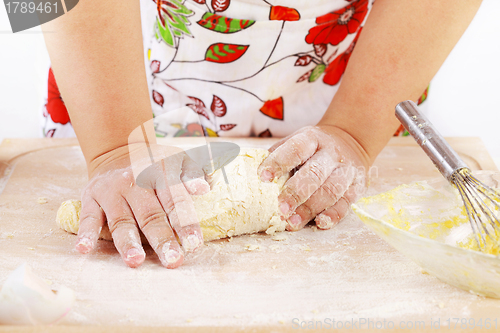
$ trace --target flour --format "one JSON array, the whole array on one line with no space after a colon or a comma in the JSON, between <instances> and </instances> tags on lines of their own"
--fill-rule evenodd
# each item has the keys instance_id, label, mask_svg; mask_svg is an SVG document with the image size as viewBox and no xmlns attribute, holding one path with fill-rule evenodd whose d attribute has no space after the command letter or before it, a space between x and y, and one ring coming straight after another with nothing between
<instances>
[{"instance_id":1,"label":"flour","mask_svg":"<svg viewBox=\"0 0 500 333\"><path fill-rule=\"evenodd\" d=\"M194 330L204 327L217 331L217 326L245 327L250 330L263 325L278 330L292 330L292 319L306 320L331 318L345 320L376 317L395 321L417 319L427 322L441 318L441 324L448 318L496 318L500 312L500 304L498 300L476 296L448 285L429 275L422 274L420 268L366 228L356 216L350 215L331 230L316 230L309 227L297 232L283 232L276 235L286 235L287 241L274 241L270 235L261 232L252 238L246 235L207 242L199 252L187 256L182 266L174 270L168 270L161 266L155 253L149 246L145 246L146 260L139 268L131 269L124 264L113 243L100 240L92 253L82 255L73 249L76 237L54 227L54 219L59 204L68 198L78 197L87 180L84 158L79 151L66 148L45 150L21 157L9 183L0 197L0 251L5 254L0 269L0 285L5 281L7 273L19 266L21 260L26 261L37 275L73 289L77 298L72 310L58 325L135 326L179 326ZM24 181L27 170L32 170L34 165L51 166L37 169L38 182ZM243 246L249 243L263 245L262 251L246 251ZM68 173L60 164L70 164L79 162L78 170ZM36 204L37 196L46 196L50 201L43 205ZM43 192L51 184L61 186L59 190ZM312 251L302 251L296 246L307 243ZM53 167L51 162L58 159L62 162ZM379 192L384 188L378 187L371 190ZM274 245L279 245L279 250L270 249ZM264 142L267 148L273 142L259 141ZM438 306L442 301L444 308Z\"/></svg>"}]
</instances>

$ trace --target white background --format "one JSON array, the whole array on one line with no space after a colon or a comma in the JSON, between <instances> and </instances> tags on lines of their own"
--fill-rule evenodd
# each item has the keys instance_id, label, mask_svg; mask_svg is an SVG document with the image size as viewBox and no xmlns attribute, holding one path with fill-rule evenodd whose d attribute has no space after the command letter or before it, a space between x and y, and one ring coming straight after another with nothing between
<instances>
[{"instance_id":1,"label":"white background","mask_svg":"<svg viewBox=\"0 0 500 333\"><path fill-rule=\"evenodd\" d=\"M479 12L466 32L432 82L427 109L429 118L445 136L478 136L482 138L492 156L500 167L500 104L496 98L500 93L500 21L498 17L500 6L500 0L484 0ZM4 5L0 5L0 142L3 138L26 137L40 137L40 109L42 102L42 83L46 76L46 68L48 60L40 27L12 35Z\"/></svg>"}]
</instances>

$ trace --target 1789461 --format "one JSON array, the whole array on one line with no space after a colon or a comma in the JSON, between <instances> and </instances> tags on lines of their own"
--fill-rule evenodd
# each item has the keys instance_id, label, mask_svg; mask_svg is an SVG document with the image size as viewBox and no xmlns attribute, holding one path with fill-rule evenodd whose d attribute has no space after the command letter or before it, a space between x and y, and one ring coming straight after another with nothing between
<instances>
[{"instance_id":1,"label":"1789461","mask_svg":"<svg viewBox=\"0 0 500 333\"><path fill-rule=\"evenodd\" d=\"M13 33L25 30L45 23L65 14L76 6L79 0L3 0Z\"/></svg>"}]
</instances>

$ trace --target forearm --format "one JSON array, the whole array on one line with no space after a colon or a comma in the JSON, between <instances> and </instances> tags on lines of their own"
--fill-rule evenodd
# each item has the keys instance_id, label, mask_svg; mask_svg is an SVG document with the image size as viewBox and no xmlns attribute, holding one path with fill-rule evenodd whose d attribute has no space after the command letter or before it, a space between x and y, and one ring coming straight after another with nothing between
<instances>
[{"instance_id":1,"label":"forearm","mask_svg":"<svg viewBox=\"0 0 500 333\"><path fill-rule=\"evenodd\" d=\"M129 134L137 127L152 118L152 112L149 100L144 64L139 2L135 0L122 0L118 2L107 0L83 0L74 9L65 15L42 26L54 73L82 149L90 169L94 168L93 162L100 156L118 147L127 146Z\"/></svg>"},{"instance_id":2,"label":"forearm","mask_svg":"<svg viewBox=\"0 0 500 333\"><path fill-rule=\"evenodd\" d=\"M394 114L395 105L404 100L417 100L445 60L466 29L480 5L481 0L455 0L449 1L415 0L396 1L392 0L377 0L367 21L348 64L338 91L319 125L335 125L350 134L356 140L366 153L367 160L371 163L386 144L397 128L399 124Z\"/></svg>"}]
</instances>

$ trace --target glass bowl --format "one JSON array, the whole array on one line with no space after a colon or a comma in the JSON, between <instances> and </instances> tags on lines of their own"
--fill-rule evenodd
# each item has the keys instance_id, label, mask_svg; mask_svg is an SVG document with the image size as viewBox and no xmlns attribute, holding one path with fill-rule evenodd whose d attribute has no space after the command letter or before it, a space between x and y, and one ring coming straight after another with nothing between
<instances>
[{"instance_id":1,"label":"glass bowl","mask_svg":"<svg viewBox=\"0 0 500 333\"><path fill-rule=\"evenodd\" d=\"M466 242L471 235L472 230L467 219L463 214L463 205L457 191L443 178L400 186L395 189L373 196L360 199L353 207L354 212L373 231L397 250L415 262L426 272L449 284L475 294L496 298L500 298L500 257L457 246L459 242ZM479 179L489 186L500 189L500 172L482 171L473 173Z\"/></svg>"}]
</instances>

